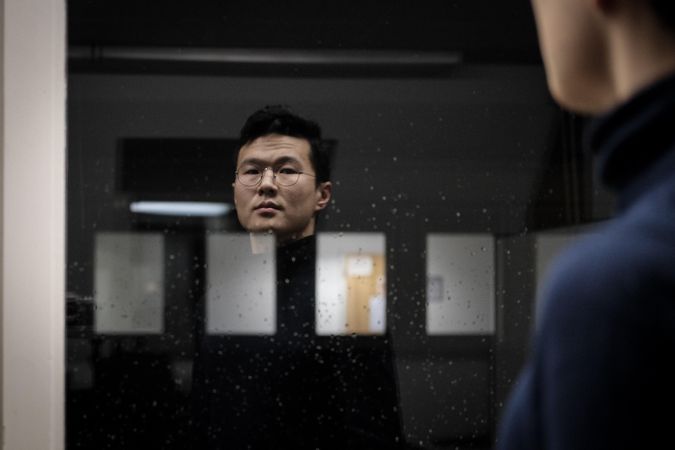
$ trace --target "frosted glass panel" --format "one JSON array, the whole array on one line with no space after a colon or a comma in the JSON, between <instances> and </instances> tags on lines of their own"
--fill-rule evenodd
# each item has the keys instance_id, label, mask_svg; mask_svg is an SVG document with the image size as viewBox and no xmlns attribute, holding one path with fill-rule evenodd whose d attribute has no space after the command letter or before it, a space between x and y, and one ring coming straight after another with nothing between
<instances>
[{"instance_id":1,"label":"frosted glass panel","mask_svg":"<svg viewBox=\"0 0 675 450\"><path fill-rule=\"evenodd\" d=\"M490 334L494 332L494 305L495 301L494 284L494 240L492 235L484 234L428 234L427 239L427 333L431 335L456 334Z\"/></svg>"},{"instance_id":2,"label":"frosted glass panel","mask_svg":"<svg viewBox=\"0 0 675 450\"><path fill-rule=\"evenodd\" d=\"M336 334L384 334L386 327L386 318L385 237L383 233L320 233L317 238L317 311L316 322L317 334L323 335Z\"/></svg>"},{"instance_id":3,"label":"frosted glass panel","mask_svg":"<svg viewBox=\"0 0 675 450\"><path fill-rule=\"evenodd\" d=\"M274 235L253 236L243 233L210 234L207 238L207 255L206 332L212 334L274 334L276 330L276 264Z\"/></svg>"},{"instance_id":4,"label":"frosted glass panel","mask_svg":"<svg viewBox=\"0 0 675 450\"><path fill-rule=\"evenodd\" d=\"M95 292L94 296L95 306L95 332L100 334L107 333L126 333L130 334L163 333L164 275L164 237L157 233L111 233L106 232L95 235Z\"/></svg>"}]
</instances>

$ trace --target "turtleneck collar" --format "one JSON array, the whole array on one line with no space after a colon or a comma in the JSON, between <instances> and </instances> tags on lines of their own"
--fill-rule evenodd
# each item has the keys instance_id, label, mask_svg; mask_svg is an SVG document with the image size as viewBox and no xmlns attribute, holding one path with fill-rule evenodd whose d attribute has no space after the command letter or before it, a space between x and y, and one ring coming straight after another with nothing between
<instances>
[{"instance_id":1,"label":"turtleneck collar","mask_svg":"<svg viewBox=\"0 0 675 450\"><path fill-rule=\"evenodd\" d=\"M310 235L302 238L285 243L277 248L277 257L281 259L299 259L304 260L312 257L312 263L313 261L316 244L316 239L314 235Z\"/></svg>"},{"instance_id":2,"label":"turtleneck collar","mask_svg":"<svg viewBox=\"0 0 675 450\"><path fill-rule=\"evenodd\" d=\"M595 120L587 132L587 143L591 150L597 154L599 171L603 183L618 194L619 206L622 210L664 177L674 173L675 163L675 138L675 73L649 86L615 109Z\"/></svg>"}]
</instances>

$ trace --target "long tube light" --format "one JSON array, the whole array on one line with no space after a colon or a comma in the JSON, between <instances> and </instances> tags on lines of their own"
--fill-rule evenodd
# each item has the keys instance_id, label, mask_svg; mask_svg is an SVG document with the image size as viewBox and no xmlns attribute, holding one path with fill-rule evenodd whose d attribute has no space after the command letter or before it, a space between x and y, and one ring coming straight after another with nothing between
<instances>
[{"instance_id":1,"label":"long tube light","mask_svg":"<svg viewBox=\"0 0 675 450\"><path fill-rule=\"evenodd\" d=\"M224 216L233 209L233 205L226 203L204 202L180 202L158 201L139 201L130 203L130 211L134 213L175 216L209 217Z\"/></svg>"},{"instance_id":2,"label":"long tube light","mask_svg":"<svg viewBox=\"0 0 675 450\"><path fill-rule=\"evenodd\" d=\"M348 66L355 65L378 66L446 66L461 63L462 58L459 52L405 51L369 50L324 50L262 49L220 49L185 47L114 47L92 46L90 47L70 47L68 54L70 59L91 60L128 60L194 62L240 64L259 64L270 65L281 64L304 65L331 65Z\"/></svg>"}]
</instances>

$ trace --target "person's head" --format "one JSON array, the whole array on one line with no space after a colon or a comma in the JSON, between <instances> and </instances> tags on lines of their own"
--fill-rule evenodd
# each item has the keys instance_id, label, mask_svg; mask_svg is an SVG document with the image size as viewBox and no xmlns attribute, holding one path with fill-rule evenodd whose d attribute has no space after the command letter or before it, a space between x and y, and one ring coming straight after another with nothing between
<instances>
[{"instance_id":1,"label":"person's head","mask_svg":"<svg viewBox=\"0 0 675 450\"><path fill-rule=\"evenodd\" d=\"M675 69L675 2L671 0L532 0L549 87L554 98L563 106L575 111L585 113L599 113L613 107L647 85Z\"/></svg>"},{"instance_id":2,"label":"person's head","mask_svg":"<svg viewBox=\"0 0 675 450\"><path fill-rule=\"evenodd\" d=\"M237 170L233 184L235 204L239 221L246 230L253 232L273 232L280 243L314 234L317 213L328 205L331 197L330 160L322 143L321 130L317 123L299 116L283 106L267 106L255 112L248 118L240 132L239 147L236 164Z\"/></svg>"}]
</instances>

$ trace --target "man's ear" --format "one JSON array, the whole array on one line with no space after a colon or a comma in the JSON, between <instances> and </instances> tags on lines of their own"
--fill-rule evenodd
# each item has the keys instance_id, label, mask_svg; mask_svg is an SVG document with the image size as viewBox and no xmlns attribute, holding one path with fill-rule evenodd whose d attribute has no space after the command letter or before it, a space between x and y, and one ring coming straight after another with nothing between
<instances>
[{"instance_id":1,"label":"man's ear","mask_svg":"<svg viewBox=\"0 0 675 450\"><path fill-rule=\"evenodd\" d=\"M316 188L317 196L317 200L315 208L315 212L324 209L328 204L331 198L332 188L332 182L323 182Z\"/></svg>"}]
</instances>

